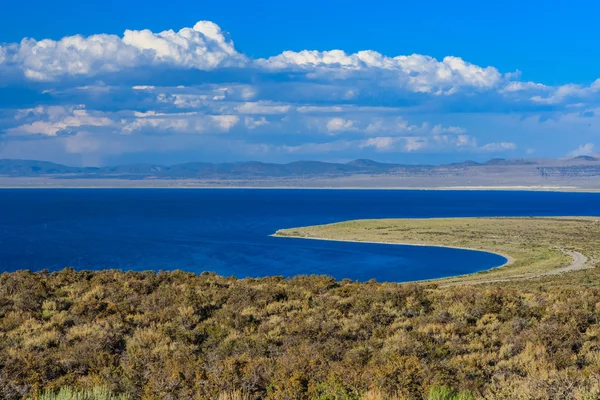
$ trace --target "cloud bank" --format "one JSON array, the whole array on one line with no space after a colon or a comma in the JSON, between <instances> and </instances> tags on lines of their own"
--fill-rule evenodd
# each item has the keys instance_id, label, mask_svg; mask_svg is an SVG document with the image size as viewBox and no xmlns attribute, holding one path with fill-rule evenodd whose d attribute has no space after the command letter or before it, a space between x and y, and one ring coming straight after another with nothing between
<instances>
[{"instance_id":1,"label":"cloud bank","mask_svg":"<svg viewBox=\"0 0 600 400\"><path fill-rule=\"evenodd\" d=\"M86 163L137 160L155 161L256 159L285 161L302 158L343 159L371 157L397 161L456 159L527 155L562 156L592 154L600 126L600 79L588 85L575 83L559 86L521 80L521 72L502 72L492 66L479 66L452 55L440 60L421 54L387 56L370 49L349 54L342 50L320 51L285 51L267 58L254 59L239 52L225 31L211 21L200 21L190 28L155 33L149 30L126 30L123 35L99 34L86 37L75 35L58 40L25 38L19 43L3 43L0 47L0 157L40 158L63 162Z\"/></svg>"}]
</instances>

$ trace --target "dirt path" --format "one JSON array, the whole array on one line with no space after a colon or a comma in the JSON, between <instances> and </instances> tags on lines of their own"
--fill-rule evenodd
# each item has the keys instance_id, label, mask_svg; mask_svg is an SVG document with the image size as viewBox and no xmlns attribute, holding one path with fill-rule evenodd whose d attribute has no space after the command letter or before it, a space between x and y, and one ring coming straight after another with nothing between
<instances>
[{"instance_id":1,"label":"dirt path","mask_svg":"<svg viewBox=\"0 0 600 400\"><path fill-rule=\"evenodd\" d=\"M547 272L531 275L521 275L510 278L498 279L488 279L463 281L440 285L441 286L452 286L464 284L481 284L526 280L549 276L554 276L569 272L586 269L590 267L587 263L588 259L584 254L574 251L559 249L564 253L570 256L573 260L571 264L565 267L555 269Z\"/></svg>"},{"instance_id":2,"label":"dirt path","mask_svg":"<svg viewBox=\"0 0 600 400\"><path fill-rule=\"evenodd\" d=\"M586 256L578 252L561 249L562 252L572 257L573 261L570 265L566 267L560 268L538 275L539 276L546 276L557 275L565 272L569 272L587 268L586 263L588 259Z\"/></svg>"}]
</instances>

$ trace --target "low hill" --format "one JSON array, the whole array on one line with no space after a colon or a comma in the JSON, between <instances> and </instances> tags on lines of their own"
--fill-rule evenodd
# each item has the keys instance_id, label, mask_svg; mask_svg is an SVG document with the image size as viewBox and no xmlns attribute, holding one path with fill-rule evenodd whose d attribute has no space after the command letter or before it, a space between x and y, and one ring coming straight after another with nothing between
<instances>
[{"instance_id":1,"label":"low hill","mask_svg":"<svg viewBox=\"0 0 600 400\"><path fill-rule=\"evenodd\" d=\"M568 159L509 159L495 158L482 163L470 160L461 162L438 165L420 165L385 163L367 159L359 159L348 162L298 161L280 164L254 161L221 163L193 162L170 165L148 164L144 163L98 167L76 167L35 160L0 160L0 186L14 186L19 179L27 181L22 185L89 186L105 185L100 181L108 180L118 187L135 185L160 186L167 181L198 182L202 186L228 186L358 187L543 187L600 188L600 159L589 156L581 156ZM171 182L176 186L183 183Z\"/></svg>"}]
</instances>

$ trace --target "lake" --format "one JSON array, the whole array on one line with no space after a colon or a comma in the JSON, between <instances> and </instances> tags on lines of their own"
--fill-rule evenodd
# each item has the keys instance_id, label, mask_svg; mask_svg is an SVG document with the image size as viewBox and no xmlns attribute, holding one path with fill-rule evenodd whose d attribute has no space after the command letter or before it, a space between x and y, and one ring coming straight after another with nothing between
<instances>
[{"instance_id":1,"label":"lake","mask_svg":"<svg viewBox=\"0 0 600 400\"><path fill-rule=\"evenodd\" d=\"M444 248L336 242L269 237L278 229L364 218L408 217L527 216L600 215L600 194L502 191L319 190L310 189L0 189L0 271L58 269L69 266L79 269L169 270L178 269L197 273L208 271L240 277L273 275L326 274L341 279L392 281L400 282L456 275L487 269L503 264L504 258L495 254Z\"/></svg>"}]
</instances>

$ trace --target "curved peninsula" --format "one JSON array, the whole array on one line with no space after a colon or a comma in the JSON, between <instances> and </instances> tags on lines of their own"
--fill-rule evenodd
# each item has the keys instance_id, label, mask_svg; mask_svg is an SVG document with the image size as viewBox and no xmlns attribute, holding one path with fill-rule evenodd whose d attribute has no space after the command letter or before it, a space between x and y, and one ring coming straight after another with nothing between
<instances>
[{"instance_id":1,"label":"curved peninsula","mask_svg":"<svg viewBox=\"0 0 600 400\"><path fill-rule=\"evenodd\" d=\"M566 272L594 267L600 258L600 219L596 217L512 217L508 218L450 218L357 220L331 224L278 230L274 236L328 240L450 247L483 251L499 254L507 258L507 263L501 267L463 276L444 278L441 284L473 283L488 283L525 280L547 276L559 275Z\"/></svg>"}]
</instances>

